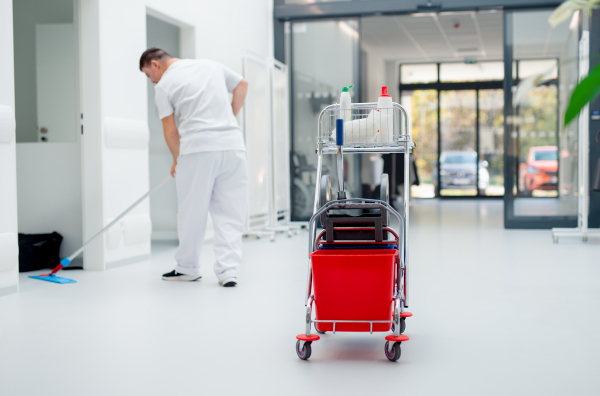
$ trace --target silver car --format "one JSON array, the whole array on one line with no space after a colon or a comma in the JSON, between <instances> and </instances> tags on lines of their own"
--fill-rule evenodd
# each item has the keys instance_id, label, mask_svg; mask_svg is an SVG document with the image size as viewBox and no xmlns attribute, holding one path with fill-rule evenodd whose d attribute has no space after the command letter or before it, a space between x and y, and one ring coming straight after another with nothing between
<instances>
[{"instance_id":1,"label":"silver car","mask_svg":"<svg viewBox=\"0 0 600 396\"><path fill-rule=\"evenodd\" d=\"M485 160L480 162L479 171L477 169L477 153L465 151L449 151L447 152L442 152L440 156L440 185L441 189L471 189L478 188L481 193L485 194L485 190L489 184L489 177L488 164ZM479 174L479 179L477 182L477 171Z\"/></svg>"}]
</instances>

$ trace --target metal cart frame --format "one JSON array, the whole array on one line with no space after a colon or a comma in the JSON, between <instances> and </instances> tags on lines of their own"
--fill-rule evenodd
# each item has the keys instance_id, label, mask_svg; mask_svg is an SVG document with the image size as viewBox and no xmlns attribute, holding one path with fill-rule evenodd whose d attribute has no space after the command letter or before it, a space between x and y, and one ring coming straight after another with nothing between
<instances>
[{"instance_id":1,"label":"metal cart frame","mask_svg":"<svg viewBox=\"0 0 600 396\"><path fill-rule=\"evenodd\" d=\"M340 109L340 104L334 104L327 107L320 113L318 121L317 156L317 172L314 209L313 214L309 222L309 253L307 283L305 301L306 313L304 334L297 336L297 353L302 360L310 358L310 345L312 341L319 340L319 336L311 333L312 323L333 323L333 334L337 323L369 323L372 334L374 323L391 323L393 335L387 336L387 340L398 344L396 359L389 358L386 342L386 354L391 361L399 359L399 342L409 339L401 334L401 320L412 315L404 310L408 305L408 270L409 258L408 251L409 209L409 184L410 155L415 145L412 141L409 121L407 112L400 104L394 103L391 109L377 109L377 103L357 103L351 105L351 109ZM318 320L312 318L314 296L312 292L312 264L310 255L318 249L319 241L325 232L324 230L317 236L316 224L321 215L331 210L349 210L352 209L378 209L382 212L386 212L396 217L402 229L402 239L389 226L383 229L394 236L395 240L387 240L386 243L393 243L397 245L399 257L395 270L396 277L395 288L393 295L393 319L388 321L330 320ZM404 153L404 185L403 214L398 213L387 201L360 198L346 199L344 189L343 166L343 153L347 154L364 153ZM371 114L377 111L380 118L378 126L383 124L381 113L387 112L392 114L393 124L390 128L390 138L383 142L376 142L374 136L370 139L368 130L362 122L363 128L358 130L359 139L350 138L351 142L337 145L330 134L332 117L341 118L350 114L350 121L360 119L373 121ZM320 202L323 161L323 154L337 154L338 199L326 203ZM405 134L401 134L403 124ZM372 136L375 128L370 128ZM305 343L301 349L301 342ZM355 135L353 130L350 135ZM404 118L403 123L399 122Z\"/></svg>"}]
</instances>

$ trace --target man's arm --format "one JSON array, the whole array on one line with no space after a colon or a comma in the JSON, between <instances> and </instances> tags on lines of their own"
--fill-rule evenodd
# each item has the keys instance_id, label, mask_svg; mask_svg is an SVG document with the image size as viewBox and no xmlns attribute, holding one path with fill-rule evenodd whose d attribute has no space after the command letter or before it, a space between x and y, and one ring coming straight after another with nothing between
<instances>
[{"instance_id":1,"label":"man's arm","mask_svg":"<svg viewBox=\"0 0 600 396\"><path fill-rule=\"evenodd\" d=\"M234 116L237 116L244 103L246 97L248 86L248 80L242 79L233 92L232 107L233 112Z\"/></svg>"},{"instance_id":2,"label":"man's arm","mask_svg":"<svg viewBox=\"0 0 600 396\"><path fill-rule=\"evenodd\" d=\"M171 170L171 176L175 178L175 168L177 164L177 159L179 155L180 143L180 139L179 135L175 121L174 114L172 114L162 119L164 134L167 145L170 150L174 160Z\"/></svg>"}]
</instances>

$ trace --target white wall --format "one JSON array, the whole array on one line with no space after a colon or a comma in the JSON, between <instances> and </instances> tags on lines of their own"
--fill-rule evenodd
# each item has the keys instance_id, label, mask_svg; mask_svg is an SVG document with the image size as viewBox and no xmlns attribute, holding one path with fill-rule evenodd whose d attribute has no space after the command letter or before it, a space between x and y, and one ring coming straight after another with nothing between
<instances>
[{"instance_id":1,"label":"white wall","mask_svg":"<svg viewBox=\"0 0 600 396\"><path fill-rule=\"evenodd\" d=\"M366 80L366 89L363 88L362 97L365 102L376 102L381 93L381 87L386 85L385 60L378 55L377 53L368 51L363 48L363 52L366 56L366 62L363 63L366 69L363 75ZM394 97L393 100L398 101Z\"/></svg>"},{"instance_id":2,"label":"white wall","mask_svg":"<svg viewBox=\"0 0 600 396\"><path fill-rule=\"evenodd\" d=\"M385 60L386 85L388 86L388 91L392 97L393 101L400 104L399 82L399 66L400 62L395 60Z\"/></svg>"},{"instance_id":3,"label":"white wall","mask_svg":"<svg viewBox=\"0 0 600 396\"><path fill-rule=\"evenodd\" d=\"M0 195L0 296L7 293L16 292L18 288L18 260L17 227L16 159L15 140L14 97L13 39L12 6L12 0L0 0L0 53L3 54L0 64Z\"/></svg>"},{"instance_id":4,"label":"white wall","mask_svg":"<svg viewBox=\"0 0 600 396\"><path fill-rule=\"evenodd\" d=\"M196 58L209 58L222 63L240 73L242 72L241 57L241 52L243 48L247 49L258 54L266 56L272 53L272 46L269 46L270 32L272 21L272 14L269 14L269 7L272 0L233 0L223 1L201 0L192 2L185 0L148 0L144 3L151 8L186 24L194 27ZM181 53L184 57L188 55Z\"/></svg>"},{"instance_id":5,"label":"white wall","mask_svg":"<svg viewBox=\"0 0 600 396\"><path fill-rule=\"evenodd\" d=\"M74 252L83 243L82 238L81 165L80 148L78 143L17 143L18 225L19 233L49 233L56 231L63 236L59 257L63 258Z\"/></svg>"},{"instance_id":6,"label":"white wall","mask_svg":"<svg viewBox=\"0 0 600 396\"><path fill-rule=\"evenodd\" d=\"M81 0L82 101L84 117L83 153L84 163L84 238L89 237L123 210L149 189L148 105L146 76L138 70L139 56L146 48L146 15L149 9L188 27L181 31L182 57L194 51L197 58L209 58L220 62L238 72L242 72L241 52L243 47L266 56L269 52L269 26L272 22L268 10L269 0L233 0L229 2L168 0ZM85 253L85 269L106 269L106 264L150 254L150 211L150 206L147 200L134 210L117 229L88 248ZM135 243L126 244L126 236L136 234ZM116 138L113 145L107 145L107 134ZM131 125L136 132L130 132L124 125Z\"/></svg>"},{"instance_id":7,"label":"white wall","mask_svg":"<svg viewBox=\"0 0 600 396\"><path fill-rule=\"evenodd\" d=\"M150 184L154 185L161 181L169 172L172 164L173 158L165 142L162 125L154 99L155 94L154 85L147 78L148 100L148 121L150 134L149 149ZM152 225L152 239L177 239L177 200L175 183L169 183L155 193L150 199L150 206ZM147 24L147 47L159 47L175 57L180 57L180 27L153 17L149 15L146 20Z\"/></svg>"},{"instance_id":8,"label":"white wall","mask_svg":"<svg viewBox=\"0 0 600 396\"><path fill-rule=\"evenodd\" d=\"M104 226L149 190L147 107L147 90L145 76L138 70L139 56L145 48L146 34L145 24L146 20L144 3L137 1L101 0L100 5L100 82L101 99L100 103L104 143L102 147ZM106 262L109 263L150 254L150 234L149 201L147 200L132 211L123 222L121 240L115 247L106 246ZM129 228L127 218L146 219L146 226L136 226ZM126 243L125 237L130 233L137 234L134 244ZM107 138L110 133L116 137L113 144L108 144ZM130 139L135 142L129 144Z\"/></svg>"}]
</instances>

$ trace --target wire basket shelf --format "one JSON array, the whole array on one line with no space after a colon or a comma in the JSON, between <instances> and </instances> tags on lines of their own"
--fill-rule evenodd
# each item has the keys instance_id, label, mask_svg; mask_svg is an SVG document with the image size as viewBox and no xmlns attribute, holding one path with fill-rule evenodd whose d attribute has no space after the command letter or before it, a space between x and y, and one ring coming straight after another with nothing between
<instances>
[{"instance_id":1,"label":"wire basket shelf","mask_svg":"<svg viewBox=\"0 0 600 396\"><path fill-rule=\"evenodd\" d=\"M321 147L324 154L337 153L336 137L336 119L344 119L344 140L343 149L344 153L375 152L385 153L392 152L404 152L407 146L411 152L414 146L412 142L406 110L400 105L394 102L390 108L378 108L376 103L353 103L350 109L341 109L339 104L330 105L321 112L319 119L317 144Z\"/></svg>"}]
</instances>

